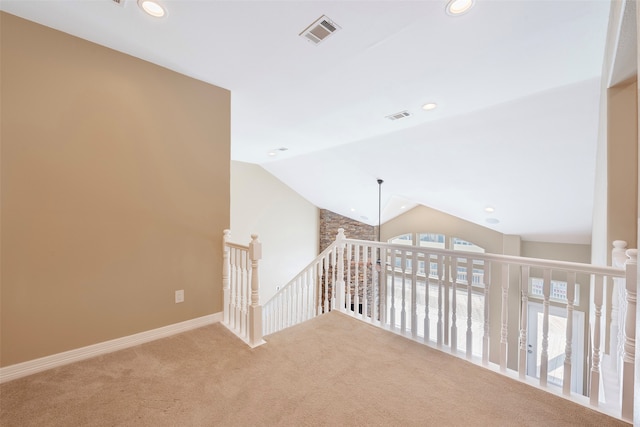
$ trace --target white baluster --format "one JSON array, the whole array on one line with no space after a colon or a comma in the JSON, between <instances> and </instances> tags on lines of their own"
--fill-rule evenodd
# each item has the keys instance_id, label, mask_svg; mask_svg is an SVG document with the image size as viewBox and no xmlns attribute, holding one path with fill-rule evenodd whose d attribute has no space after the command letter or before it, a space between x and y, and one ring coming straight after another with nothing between
<instances>
[{"instance_id":1,"label":"white baluster","mask_svg":"<svg viewBox=\"0 0 640 427\"><path fill-rule=\"evenodd\" d=\"M563 387L563 394L570 395L571 391L572 373L572 351L573 329L573 318L575 294L576 272L569 272L567 276L567 313L566 336L565 357L564 364Z\"/></svg>"},{"instance_id":2,"label":"white baluster","mask_svg":"<svg viewBox=\"0 0 640 427\"><path fill-rule=\"evenodd\" d=\"M396 273L395 275L396 261L396 251L394 248L391 252L391 275L390 282L391 293L390 298L391 296L390 317L390 327L393 331L396 327L395 318L395 281Z\"/></svg>"},{"instance_id":3,"label":"white baluster","mask_svg":"<svg viewBox=\"0 0 640 427\"><path fill-rule=\"evenodd\" d=\"M379 309L380 325L387 325L387 283L386 279L387 267L387 263L388 257L386 248L379 248L379 259L380 261L378 278L379 300Z\"/></svg>"},{"instance_id":4,"label":"white baluster","mask_svg":"<svg viewBox=\"0 0 640 427\"><path fill-rule=\"evenodd\" d=\"M601 323L603 296L603 277L599 275L595 275L594 291L595 319L593 326L594 331L593 335L592 350L592 356L590 396L590 403L597 407L599 400L600 376L600 345Z\"/></svg>"},{"instance_id":5,"label":"white baluster","mask_svg":"<svg viewBox=\"0 0 640 427\"><path fill-rule=\"evenodd\" d=\"M467 322L466 345L466 355L468 359L472 359L473 345L472 320L472 300L473 280L474 276L473 271L473 258L467 258L467 264L466 268L467 274Z\"/></svg>"},{"instance_id":6,"label":"white baluster","mask_svg":"<svg viewBox=\"0 0 640 427\"><path fill-rule=\"evenodd\" d=\"M354 265L353 245L349 242L347 245L347 253L346 257L348 262L347 265L347 271L346 278L347 276L346 293L346 308L348 313L352 314L352 308L354 303L355 305L355 300L353 296L353 275L354 273L352 269Z\"/></svg>"},{"instance_id":7,"label":"white baluster","mask_svg":"<svg viewBox=\"0 0 640 427\"><path fill-rule=\"evenodd\" d=\"M418 324L417 305L417 274L418 266L417 255L416 251L412 251L412 264L411 268L412 272L411 277L411 329L412 337L416 338L418 333L417 322Z\"/></svg>"},{"instance_id":8,"label":"white baluster","mask_svg":"<svg viewBox=\"0 0 640 427\"><path fill-rule=\"evenodd\" d=\"M379 315L378 311L379 305L379 288L380 284L379 281L381 265L379 264L380 260L379 249L377 248L372 248L372 257L373 261L372 270L372 283L370 295L371 297L371 310L370 310L372 322L379 322Z\"/></svg>"},{"instance_id":9,"label":"white baluster","mask_svg":"<svg viewBox=\"0 0 640 427\"><path fill-rule=\"evenodd\" d=\"M549 307L550 299L551 277L551 271L545 268L543 275L543 320L542 343L541 354L540 381L540 385L546 388L548 379L548 365L549 323Z\"/></svg>"},{"instance_id":10,"label":"white baluster","mask_svg":"<svg viewBox=\"0 0 640 427\"><path fill-rule=\"evenodd\" d=\"M234 278L233 283L235 299L234 304L234 320L233 325L234 329L238 328L240 324L240 315L241 293L241 289L239 285L242 280L242 271L240 268L241 264L241 260L239 258L239 252L237 248L234 248L233 252L234 270Z\"/></svg>"},{"instance_id":11,"label":"white baluster","mask_svg":"<svg viewBox=\"0 0 640 427\"><path fill-rule=\"evenodd\" d=\"M430 331L429 308L429 296L430 286L431 264L431 257L428 253L425 256L425 298L424 303L425 307L424 324L424 342L429 342L430 338Z\"/></svg>"},{"instance_id":12,"label":"white baluster","mask_svg":"<svg viewBox=\"0 0 640 427\"><path fill-rule=\"evenodd\" d=\"M406 251L403 250L401 257L401 272L402 276L401 307L401 325L400 329L403 334L406 332Z\"/></svg>"},{"instance_id":13,"label":"white baluster","mask_svg":"<svg viewBox=\"0 0 640 427\"><path fill-rule=\"evenodd\" d=\"M354 270L355 268L354 277L354 312L353 314L357 316L359 313L359 307L361 303L360 298L360 258L361 248L359 244L354 247L355 253L355 261Z\"/></svg>"},{"instance_id":14,"label":"white baluster","mask_svg":"<svg viewBox=\"0 0 640 427\"><path fill-rule=\"evenodd\" d=\"M509 277L508 264L502 264L501 286L502 290L501 313L501 327L500 350L500 367L501 371L506 371L507 367L508 333L508 299Z\"/></svg>"},{"instance_id":15,"label":"white baluster","mask_svg":"<svg viewBox=\"0 0 640 427\"><path fill-rule=\"evenodd\" d=\"M279 294L277 302L278 309L277 313L276 324L276 331L278 331L284 328L284 320L285 300L284 300L286 293L286 289L283 289L281 293Z\"/></svg>"},{"instance_id":16,"label":"white baluster","mask_svg":"<svg viewBox=\"0 0 640 427\"><path fill-rule=\"evenodd\" d=\"M316 307L317 305L316 313L316 317L322 313L322 305L323 301L322 294L322 285L323 281L322 277L322 260L320 260L314 264L315 290L314 292L316 299Z\"/></svg>"},{"instance_id":17,"label":"white baluster","mask_svg":"<svg viewBox=\"0 0 640 427\"><path fill-rule=\"evenodd\" d=\"M226 229L223 233L223 267L222 271L223 287L223 320L225 324L229 325L230 309L230 257L228 244L230 237L230 230Z\"/></svg>"},{"instance_id":18,"label":"white baluster","mask_svg":"<svg viewBox=\"0 0 640 427\"><path fill-rule=\"evenodd\" d=\"M308 318L312 318L315 317L317 305L316 297L317 297L315 290L316 288L314 279L315 275L314 270L315 272L315 267L311 265L311 268L307 270L305 274L308 291L309 299L308 314Z\"/></svg>"},{"instance_id":19,"label":"white baluster","mask_svg":"<svg viewBox=\"0 0 640 427\"><path fill-rule=\"evenodd\" d=\"M452 312L451 321L451 341L450 345L452 354L457 352L457 289L458 273L457 269L458 265L458 261L457 257L453 257L452 262L452 297L451 308Z\"/></svg>"},{"instance_id":20,"label":"white baluster","mask_svg":"<svg viewBox=\"0 0 640 427\"><path fill-rule=\"evenodd\" d=\"M239 263L238 269L239 277L238 283L236 284L238 301L236 305L236 327L238 331L242 331L243 321L242 317L243 313L244 294L243 296L245 275L246 273L244 261L244 253L240 250L236 248L236 256Z\"/></svg>"},{"instance_id":21,"label":"white baluster","mask_svg":"<svg viewBox=\"0 0 640 427\"><path fill-rule=\"evenodd\" d=\"M241 336L246 336L247 330L248 325L247 324L248 313L247 312L248 302L249 298L248 293L249 284L251 279L251 269L247 251L242 251L243 271L243 278L241 296L241 325L240 332Z\"/></svg>"},{"instance_id":22,"label":"white baluster","mask_svg":"<svg viewBox=\"0 0 640 427\"><path fill-rule=\"evenodd\" d=\"M292 317L294 323L292 324L297 324L301 322L301 304L302 298L301 293L301 289L299 285L299 280L296 280L292 288L293 292Z\"/></svg>"},{"instance_id":23,"label":"white baluster","mask_svg":"<svg viewBox=\"0 0 640 427\"><path fill-rule=\"evenodd\" d=\"M483 346L483 354L482 359L484 365L488 365L489 361L490 328L490 297L491 275L491 262L485 261L483 278L484 284L484 323Z\"/></svg>"},{"instance_id":24,"label":"white baluster","mask_svg":"<svg viewBox=\"0 0 640 427\"><path fill-rule=\"evenodd\" d=\"M637 249L630 249L625 252L629 258L625 264L626 276L626 295L627 307L625 325L625 332L623 366L622 395L622 418L630 421L634 421L634 388L635 374L636 332L637 286Z\"/></svg>"},{"instance_id":25,"label":"white baluster","mask_svg":"<svg viewBox=\"0 0 640 427\"><path fill-rule=\"evenodd\" d=\"M330 251L329 256L329 261L330 283L329 287L330 297L330 310L336 309L336 294L337 290L336 288L337 274L336 270L337 262L337 258L336 249Z\"/></svg>"},{"instance_id":26,"label":"white baluster","mask_svg":"<svg viewBox=\"0 0 640 427\"><path fill-rule=\"evenodd\" d=\"M329 292L330 282L330 274L331 276L330 267L330 253L328 252L324 258L323 266L324 278L324 301L323 305L324 309L324 314L330 310L330 296Z\"/></svg>"},{"instance_id":27,"label":"white baluster","mask_svg":"<svg viewBox=\"0 0 640 427\"><path fill-rule=\"evenodd\" d=\"M369 251L371 247L367 246L362 246L363 256L363 273L362 290L363 294L361 303L362 305L362 310L361 317L366 320L368 312L368 278L369 267L371 264L371 260Z\"/></svg>"},{"instance_id":28,"label":"white baluster","mask_svg":"<svg viewBox=\"0 0 640 427\"><path fill-rule=\"evenodd\" d=\"M444 271L443 294L444 298L443 309L443 335L444 345L450 345L449 337L450 337L449 323L450 321L449 315L450 311L450 287L451 273L450 269L451 265L451 261L449 255L444 258L444 263L443 267Z\"/></svg>"},{"instance_id":29,"label":"white baluster","mask_svg":"<svg viewBox=\"0 0 640 427\"><path fill-rule=\"evenodd\" d=\"M520 328L519 351L519 358L518 365L519 377L523 380L526 376L526 371L528 348L527 335L528 313L528 292L529 276L530 270L529 266L522 266L521 273L521 298L522 302L521 311Z\"/></svg>"},{"instance_id":30,"label":"white baluster","mask_svg":"<svg viewBox=\"0 0 640 427\"><path fill-rule=\"evenodd\" d=\"M442 346L444 342L443 329L444 329L443 320L443 289L444 285L443 283L445 275L444 270L444 256L440 255L438 258L438 310L437 333L437 345Z\"/></svg>"}]
</instances>

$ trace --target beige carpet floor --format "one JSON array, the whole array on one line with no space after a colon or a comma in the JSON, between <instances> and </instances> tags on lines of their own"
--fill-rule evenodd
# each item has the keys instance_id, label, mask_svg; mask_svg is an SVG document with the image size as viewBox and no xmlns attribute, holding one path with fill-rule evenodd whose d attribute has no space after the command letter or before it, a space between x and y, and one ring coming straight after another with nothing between
<instances>
[{"instance_id":1,"label":"beige carpet floor","mask_svg":"<svg viewBox=\"0 0 640 427\"><path fill-rule=\"evenodd\" d=\"M267 344L251 350L219 324L210 326L9 382L0 386L0 426L39 426L615 426L628 424L526 385L338 313L332 312L298 326L269 336Z\"/></svg>"}]
</instances>

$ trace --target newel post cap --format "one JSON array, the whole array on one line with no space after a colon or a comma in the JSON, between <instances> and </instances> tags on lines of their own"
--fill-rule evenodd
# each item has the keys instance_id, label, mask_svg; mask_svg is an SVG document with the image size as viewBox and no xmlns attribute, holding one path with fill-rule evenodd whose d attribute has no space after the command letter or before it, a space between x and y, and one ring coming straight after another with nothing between
<instances>
[{"instance_id":1,"label":"newel post cap","mask_svg":"<svg viewBox=\"0 0 640 427\"><path fill-rule=\"evenodd\" d=\"M614 248L619 249L625 249L627 246L627 242L623 240L614 240L612 243Z\"/></svg>"},{"instance_id":2,"label":"newel post cap","mask_svg":"<svg viewBox=\"0 0 640 427\"><path fill-rule=\"evenodd\" d=\"M258 235L256 234L252 234L251 236L252 240L249 244L249 253L251 260L257 260L261 259L262 255L262 246L261 242L258 241Z\"/></svg>"},{"instance_id":3,"label":"newel post cap","mask_svg":"<svg viewBox=\"0 0 640 427\"><path fill-rule=\"evenodd\" d=\"M637 264L638 249L628 249L626 252L628 259L626 262L626 264Z\"/></svg>"}]
</instances>

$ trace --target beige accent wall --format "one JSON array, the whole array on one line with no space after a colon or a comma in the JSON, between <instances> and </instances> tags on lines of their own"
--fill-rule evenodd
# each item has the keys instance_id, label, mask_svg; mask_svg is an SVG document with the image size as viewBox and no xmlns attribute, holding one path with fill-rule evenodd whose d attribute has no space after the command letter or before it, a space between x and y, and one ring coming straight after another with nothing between
<instances>
[{"instance_id":1,"label":"beige accent wall","mask_svg":"<svg viewBox=\"0 0 640 427\"><path fill-rule=\"evenodd\" d=\"M69 35L1 13L1 206L1 366L9 365L219 312L221 308L221 231L229 226L230 92ZM174 291L184 289L185 303L174 304Z\"/></svg>"},{"instance_id":2,"label":"beige accent wall","mask_svg":"<svg viewBox=\"0 0 640 427\"><path fill-rule=\"evenodd\" d=\"M607 142L608 175L607 188L607 199L608 212L607 225L609 252L611 252L613 240L626 240L629 248L637 248L638 165L638 134L637 119L638 115L637 98L637 82L633 81L625 84L621 84L608 89Z\"/></svg>"},{"instance_id":3,"label":"beige accent wall","mask_svg":"<svg viewBox=\"0 0 640 427\"><path fill-rule=\"evenodd\" d=\"M521 244L521 256L525 257L546 259L564 261L584 263L590 263L591 255L591 245L573 244L535 242L523 241Z\"/></svg>"},{"instance_id":4,"label":"beige accent wall","mask_svg":"<svg viewBox=\"0 0 640 427\"><path fill-rule=\"evenodd\" d=\"M278 287L282 287L312 261L318 253L318 227L319 211L316 207L258 165L234 161L231 164L231 241L241 244L249 244L252 234L257 234L263 246L263 258L260 262L260 302L265 303L274 295Z\"/></svg>"},{"instance_id":5,"label":"beige accent wall","mask_svg":"<svg viewBox=\"0 0 640 427\"><path fill-rule=\"evenodd\" d=\"M381 228L381 240L386 241L391 238L403 234L420 232L425 233L440 233L452 237L457 237L483 247L487 253L503 254L503 234L431 208L420 205L384 223Z\"/></svg>"}]
</instances>

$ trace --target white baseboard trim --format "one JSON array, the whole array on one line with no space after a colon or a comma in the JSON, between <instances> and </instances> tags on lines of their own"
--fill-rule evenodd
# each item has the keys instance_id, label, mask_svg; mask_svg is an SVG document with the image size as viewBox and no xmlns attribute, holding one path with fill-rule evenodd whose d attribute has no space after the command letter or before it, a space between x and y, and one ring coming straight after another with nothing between
<instances>
[{"instance_id":1,"label":"white baseboard trim","mask_svg":"<svg viewBox=\"0 0 640 427\"><path fill-rule=\"evenodd\" d=\"M40 372L57 367L127 348L187 331L193 329L223 321L223 314L220 312L147 331L60 353L0 368L0 383L6 382Z\"/></svg>"}]
</instances>

